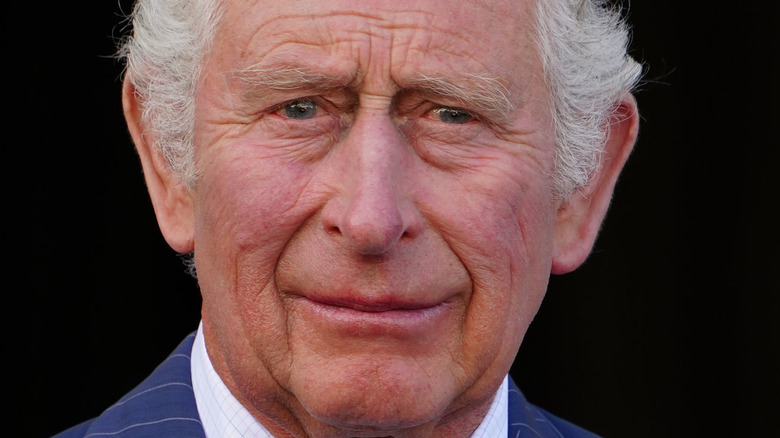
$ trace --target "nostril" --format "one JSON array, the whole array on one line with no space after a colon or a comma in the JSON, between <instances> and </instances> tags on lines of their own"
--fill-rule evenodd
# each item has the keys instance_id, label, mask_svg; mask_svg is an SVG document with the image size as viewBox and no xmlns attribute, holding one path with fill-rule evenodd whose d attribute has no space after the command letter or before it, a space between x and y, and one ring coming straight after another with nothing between
<instances>
[{"instance_id":1,"label":"nostril","mask_svg":"<svg viewBox=\"0 0 780 438\"><path fill-rule=\"evenodd\" d=\"M324 228L326 232L327 233L331 235L341 235L341 231L339 227L336 225L330 225L324 224Z\"/></svg>"},{"instance_id":2,"label":"nostril","mask_svg":"<svg viewBox=\"0 0 780 438\"><path fill-rule=\"evenodd\" d=\"M340 236L342 233L342 228L341 223L343 219L344 205L335 199L328 202L320 213L320 221L323 231L327 234L333 236Z\"/></svg>"}]
</instances>

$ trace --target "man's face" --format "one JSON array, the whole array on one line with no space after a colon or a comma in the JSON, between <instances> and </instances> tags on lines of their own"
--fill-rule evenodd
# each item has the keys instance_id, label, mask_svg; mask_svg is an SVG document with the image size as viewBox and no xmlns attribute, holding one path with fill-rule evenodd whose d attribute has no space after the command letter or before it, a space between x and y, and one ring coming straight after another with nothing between
<instances>
[{"instance_id":1,"label":"man's face","mask_svg":"<svg viewBox=\"0 0 780 438\"><path fill-rule=\"evenodd\" d=\"M318 1L272 2L237 0L226 2L225 14L198 90L195 141L199 178L193 194L195 258L203 297L203 316L208 351L219 373L236 395L257 416L293 431L379 436L405 431L425 433L435 426L463 427L461 419L481 418L508 369L545 292L550 269L555 215L558 205L550 191L553 156L552 122L538 57L530 40L532 7L527 2L427 1Z\"/></svg>"}]
</instances>

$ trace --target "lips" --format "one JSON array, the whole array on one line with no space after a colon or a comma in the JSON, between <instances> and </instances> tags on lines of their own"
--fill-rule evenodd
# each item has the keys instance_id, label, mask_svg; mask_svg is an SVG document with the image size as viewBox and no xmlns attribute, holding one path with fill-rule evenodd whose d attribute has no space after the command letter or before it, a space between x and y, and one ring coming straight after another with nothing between
<instances>
[{"instance_id":1,"label":"lips","mask_svg":"<svg viewBox=\"0 0 780 438\"><path fill-rule=\"evenodd\" d=\"M325 306L340 308L362 312L371 313L377 313L393 311L417 311L432 308L442 304L441 302L428 302L416 300L409 300L394 298L378 298L374 299L365 297L357 297L352 294L345 294L337 296L323 296L316 294L306 294L305 298L315 303Z\"/></svg>"},{"instance_id":2,"label":"lips","mask_svg":"<svg viewBox=\"0 0 780 438\"><path fill-rule=\"evenodd\" d=\"M293 301L296 315L306 324L313 324L319 333L329 333L333 335L366 336L419 337L436 330L434 328L445 322L452 307L450 301L429 301L389 297L369 297L346 294L327 296L311 293L296 295Z\"/></svg>"}]
</instances>

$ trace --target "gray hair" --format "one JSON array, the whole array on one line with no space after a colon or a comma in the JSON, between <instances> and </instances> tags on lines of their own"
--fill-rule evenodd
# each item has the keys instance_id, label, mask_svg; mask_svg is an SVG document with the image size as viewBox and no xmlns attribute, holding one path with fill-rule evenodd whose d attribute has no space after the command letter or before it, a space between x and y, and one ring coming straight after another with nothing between
<instances>
[{"instance_id":1,"label":"gray hair","mask_svg":"<svg viewBox=\"0 0 780 438\"><path fill-rule=\"evenodd\" d=\"M196 178L194 159L193 137L195 118L195 93L200 78L203 60L209 49L216 31L220 16L219 0L137 0L132 14L133 34L122 41L119 54L126 62L126 78L134 87L136 98L143 103L142 120L147 129L143 135L151 136L173 172L186 186L192 188Z\"/></svg>"},{"instance_id":2,"label":"gray hair","mask_svg":"<svg viewBox=\"0 0 780 438\"><path fill-rule=\"evenodd\" d=\"M605 0L538 0L536 11L536 42L542 60L547 88L552 98L556 153L553 191L562 199L587 183L591 175L599 166L601 152L609 131L610 120L623 97L635 87L641 74L641 67L627 53L629 33L618 9L610 8ZM134 34L125 39L119 55L127 60L126 74L144 108L142 119L171 169L186 186L193 187L196 179L193 144L195 109L195 91L200 77L203 58L209 50L220 19L220 0L138 0L132 15Z\"/></svg>"},{"instance_id":3,"label":"gray hair","mask_svg":"<svg viewBox=\"0 0 780 438\"><path fill-rule=\"evenodd\" d=\"M619 9L610 8L606 0L539 0L536 12L536 41L542 60L548 92L552 98L554 128L556 144L554 191L561 198L566 198L575 190L587 184L592 174L600 166L600 157L616 110L623 98L636 87L642 72L641 66L628 55L629 32Z\"/></svg>"}]
</instances>

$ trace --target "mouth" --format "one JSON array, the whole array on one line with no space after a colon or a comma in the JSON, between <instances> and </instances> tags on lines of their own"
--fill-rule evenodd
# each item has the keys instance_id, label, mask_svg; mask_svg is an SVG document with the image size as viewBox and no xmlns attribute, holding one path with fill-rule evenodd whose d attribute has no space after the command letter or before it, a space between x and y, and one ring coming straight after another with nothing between
<instances>
[{"instance_id":1,"label":"mouth","mask_svg":"<svg viewBox=\"0 0 780 438\"><path fill-rule=\"evenodd\" d=\"M367 299L369 298L354 298L347 295L335 297L325 297L314 294L308 294L305 298L320 305L370 313L380 313L398 311L416 311L433 308L442 303L433 302L431 303L421 301L397 299L393 298Z\"/></svg>"},{"instance_id":2,"label":"mouth","mask_svg":"<svg viewBox=\"0 0 780 438\"><path fill-rule=\"evenodd\" d=\"M350 295L334 296L321 296L316 294L298 295L295 306L300 315L323 330L329 330L359 336L375 336L384 335L401 336L418 335L430 330L444 321L452 306L449 301L431 302L407 299L387 298L357 298Z\"/></svg>"}]
</instances>

